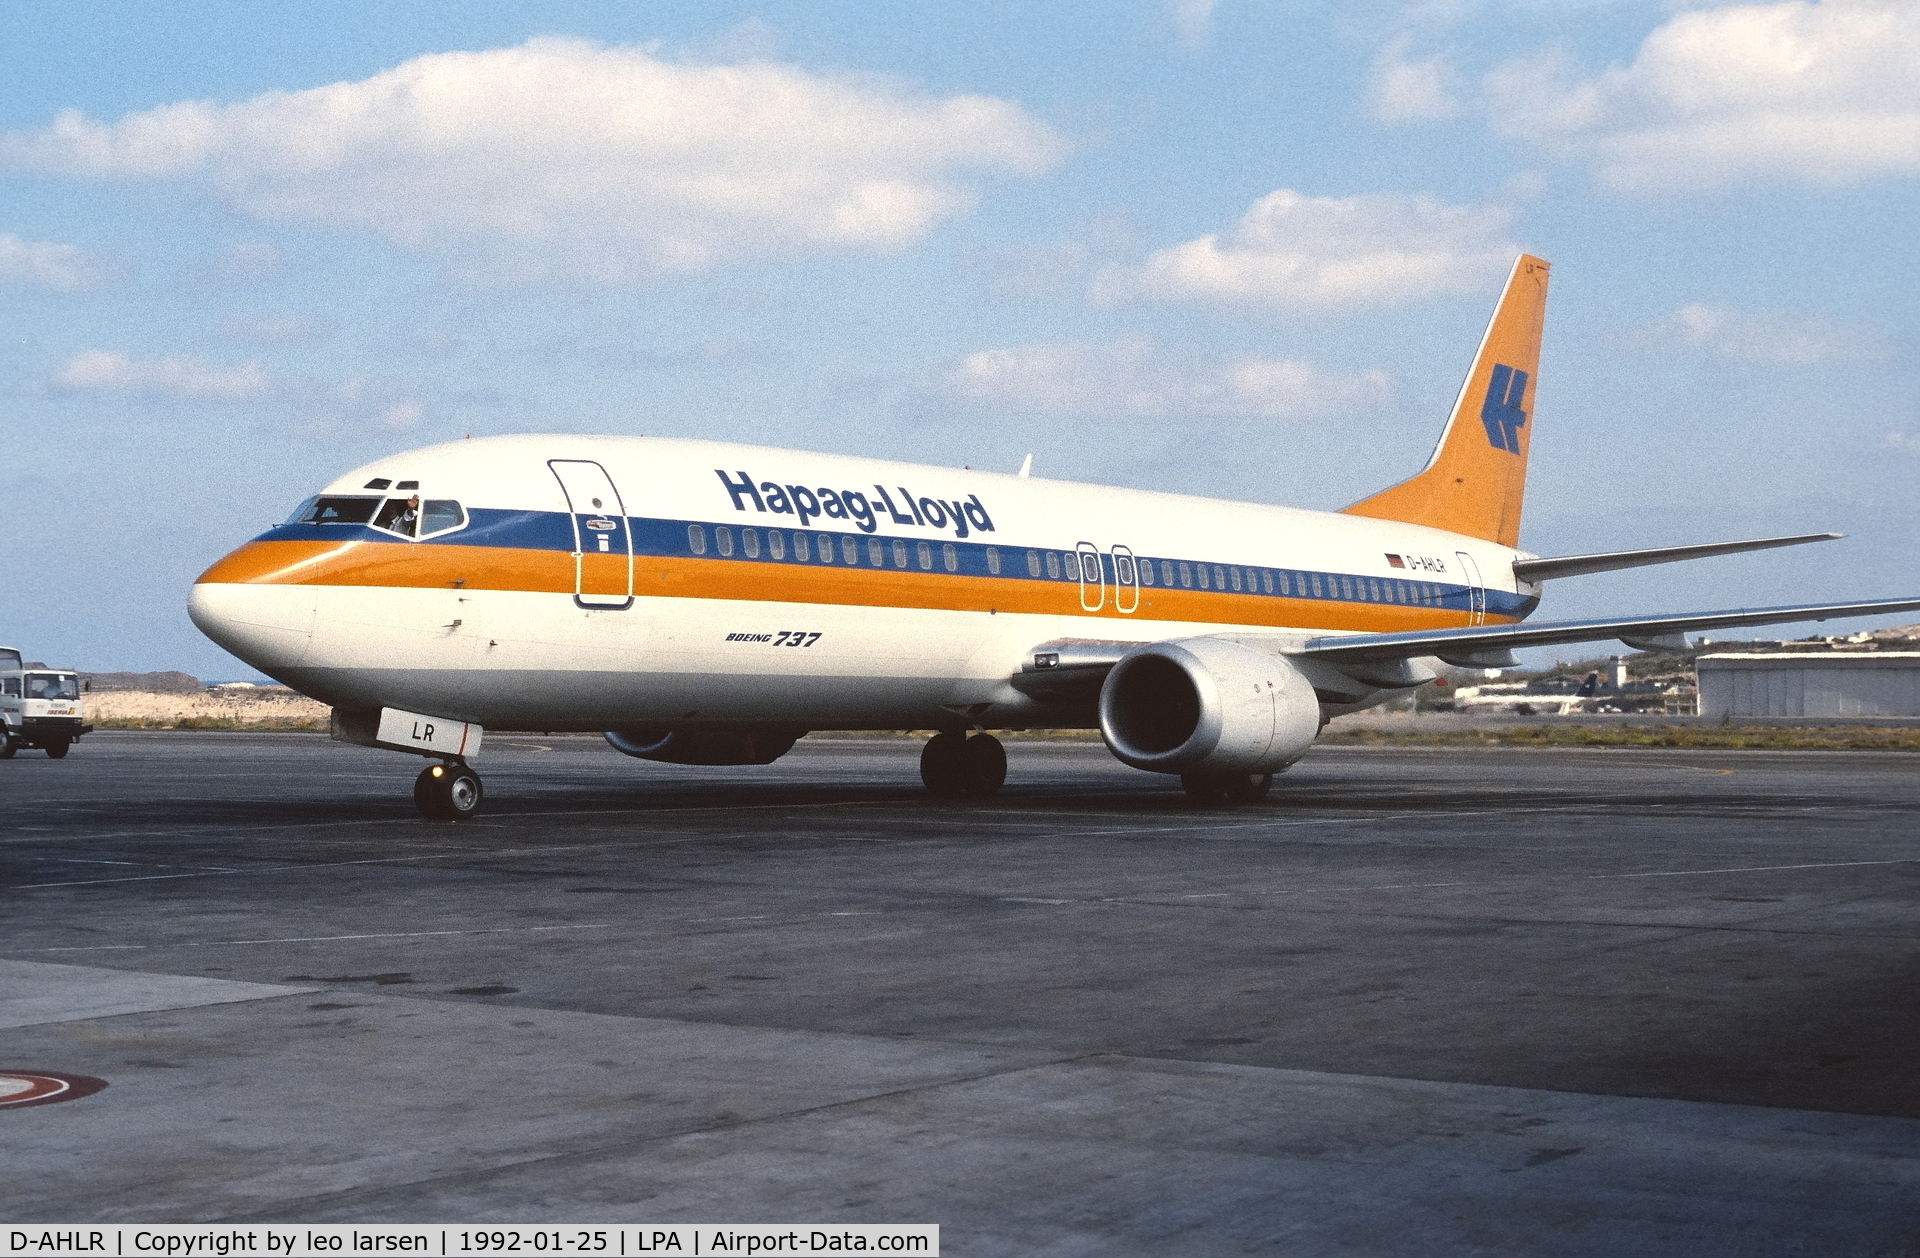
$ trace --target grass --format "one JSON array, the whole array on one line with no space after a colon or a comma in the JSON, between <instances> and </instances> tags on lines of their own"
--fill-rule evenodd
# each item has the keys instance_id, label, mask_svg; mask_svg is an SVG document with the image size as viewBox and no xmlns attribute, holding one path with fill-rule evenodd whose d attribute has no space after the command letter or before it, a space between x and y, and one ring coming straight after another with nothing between
<instances>
[{"instance_id":1,"label":"grass","mask_svg":"<svg viewBox=\"0 0 1920 1258\"><path fill-rule=\"evenodd\" d=\"M208 730L294 732L329 732L329 721L289 717L236 718L232 717L195 717L175 719L127 717L90 719L90 723L97 729L162 730Z\"/></svg>"}]
</instances>

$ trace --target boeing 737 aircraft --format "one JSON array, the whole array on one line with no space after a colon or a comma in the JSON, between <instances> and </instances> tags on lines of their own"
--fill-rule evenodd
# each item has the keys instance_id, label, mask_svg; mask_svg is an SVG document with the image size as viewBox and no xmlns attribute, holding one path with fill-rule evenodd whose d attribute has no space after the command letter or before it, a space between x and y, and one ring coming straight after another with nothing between
<instances>
[{"instance_id":1,"label":"boeing 737 aircraft","mask_svg":"<svg viewBox=\"0 0 1920 1258\"><path fill-rule=\"evenodd\" d=\"M1636 649L1684 646L1683 632L1914 610L1920 599L1528 624L1548 579L1825 539L1832 533L1547 559L1517 549L1549 265L1519 257L1433 456L1422 472L1337 514L696 440L536 435L465 441L397 454L339 477L276 527L213 564L192 589L190 615L209 637L260 671L332 706L334 738L428 756L414 799L427 816L458 820L481 808L482 782L472 768L485 730L603 731L613 748L640 759L702 765L768 764L809 730L936 730L919 761L927 789L940 796L992 794L1004 782L1006 755L987 729L1097 726L1115 757L1142 770L1178 775L1190 795L1210 801L1254 802L1311 745L1328 717L1368 707L1435 678L1434 659L1469 668L1514 666L1513 648L1617 638Z\"/></svg>"}]
</instances>

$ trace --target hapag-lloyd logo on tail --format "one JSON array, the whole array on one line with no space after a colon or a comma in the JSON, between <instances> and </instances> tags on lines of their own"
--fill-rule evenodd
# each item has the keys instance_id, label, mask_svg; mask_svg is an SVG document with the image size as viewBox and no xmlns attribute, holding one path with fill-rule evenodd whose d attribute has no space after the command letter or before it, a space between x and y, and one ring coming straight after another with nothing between
<instances>
[{"instance_id":1,"label":"hapag-lloyd logo on tail","mask_svg":"<svg viewBox=\"0 0 1920 1258\"><path fill-rule=\"evenodd\" d=\"M904 486L897 486L903 511L885 487L874 484L875 495L870 499L863 491L781 484L771 481L756 482L742 469L731 475L723 469L714 469L737 511L747 511L749 502L756 512L795 515L801 528L817 518L848 520L864 533L874 533L878 527L882 510L896 525L943 529L952 528L956 537L965 538L972 532L993 532L995 526L976 493L960 501L915 495Z\"/></svg>"},{"instance_id":2,"label":"hapag-lloyd logo on tail","mask_svg":"<svg viewBox=\"0 0 1920 1258\"><path fill-rule=\"evenodd\" d=\"M1514 454L1520 454L1519 441L1520 430L1527 423L1528 415L1521 407L1529 374L1503 364L1495 364L1481 410L1481 415L1490 444L1495 448Z\"/></svg>"}]
</instances>

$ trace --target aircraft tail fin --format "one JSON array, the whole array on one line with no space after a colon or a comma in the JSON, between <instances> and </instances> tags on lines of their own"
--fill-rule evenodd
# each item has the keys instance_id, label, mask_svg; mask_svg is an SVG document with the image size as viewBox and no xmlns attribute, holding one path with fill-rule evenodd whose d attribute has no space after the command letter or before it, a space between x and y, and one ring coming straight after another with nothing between
<instances>
[{"instance_id":1,"label":"aircraft tail fin","mask_svg":"<svg viewBox=\"0 0 1920 1258\"><path fill-rule=\"evenodd\" d=\"M1546 261L1523 253L1516 262L1433 456L1420 474L1343 509L1348 514L1429 526L1517 548L1549 269Z\"/></svg>"}]
</instances>

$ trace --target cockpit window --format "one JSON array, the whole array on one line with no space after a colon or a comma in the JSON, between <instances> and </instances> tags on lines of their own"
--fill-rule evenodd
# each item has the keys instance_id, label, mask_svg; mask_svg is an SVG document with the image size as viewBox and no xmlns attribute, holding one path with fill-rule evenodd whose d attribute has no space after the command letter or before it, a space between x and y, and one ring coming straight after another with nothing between
<instances>
[{"instance_id":1,"label":"cockpit window","mask_svg":"<svg viewBox=\"0 0 1920 1258\"><path fill-rule=\"evenodd\" d=\"M419 536L426 537L460 528L466 523L466 516L461 504L453 500L427 500L422 504Z\"/></svg>"},{"instance_id":2,"label":"cockpit window","mask_svg":"<svg viewBox=\"0 0 1920 1258\"><path fill-rule=\"evenodd\" d=\"M414 536L418 524L421 501L417 494L406 498L391 498L382 506L373 522L374 526L410 537Z\"/></svg>"},{"instance_id":3,"label":"cockpit window","mask_svg":"<svg viewBox=\"0 0 1920 1258\"><path fill-rule=\"evenodd\" d=\"M310 499L301 513L296 516L295 522L310 524L337 524L362 525L371 521L382 500L377 497L322 496Z\"/></svg>"}]
</instances>

